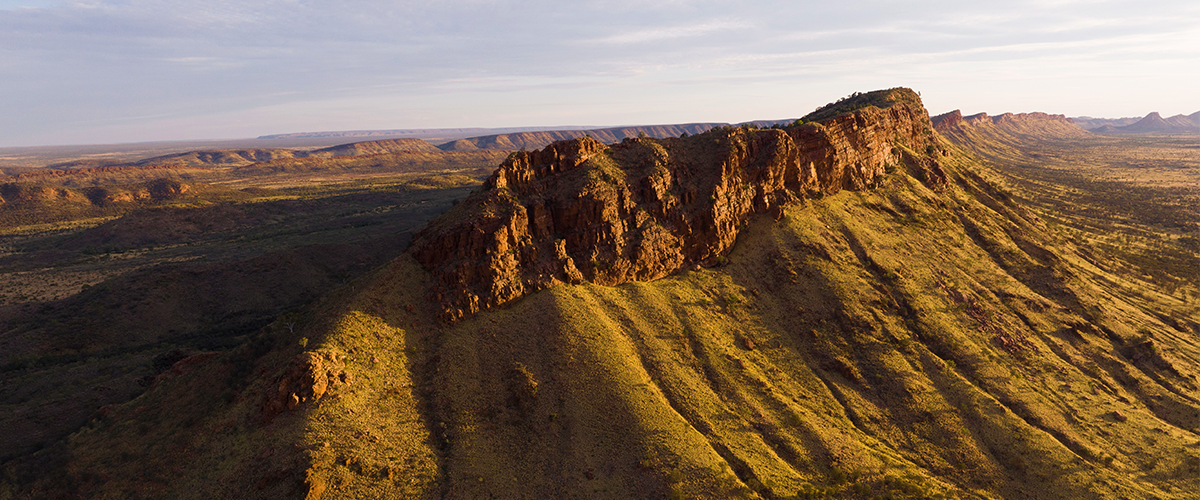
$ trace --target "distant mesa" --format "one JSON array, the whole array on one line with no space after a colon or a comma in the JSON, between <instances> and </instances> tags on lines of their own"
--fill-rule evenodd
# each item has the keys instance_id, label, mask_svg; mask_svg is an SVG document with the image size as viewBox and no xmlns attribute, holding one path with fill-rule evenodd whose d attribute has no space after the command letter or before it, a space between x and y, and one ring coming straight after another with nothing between
<instances>
[{"instance_id":1,"label":"distant mesa","mask_svg":"<svg viewBox=\"0 0 1200 500\"><path fill-rule=\"evenodd\" d=\"M931 120L935 129L944 134L953 134L962 132L974 127L997 127L1012 132L1035 135L1071 136L1086 135L1086 131L1064 115L1038 112L1026 113L1005 113L995 116L990 116L986 113L963 116L959 110L935 116Z\"/></svg>"},{"instance_id":2,"label":"distant mesa","mask_svg":"<svg viewBox=\"0 0 1200 500\"><path fill-rule=\"evenodd\" d=\"M360 156L364 155L398 153L402 152L411 153L438 153L442 151L429 142L419 139L391 139L385 140L361 142L341 145L315 150L308 153L308 157L321 157Z\"/></svg>"},{"instance_id":3,"label":"distant mesa","mask_svg":"<svg viewBox=\"0 0 1200 500\"><path fill-rule=\"evenodd\" d=\"M1043 121L1067 123L1074 123L1062 114L1049 114L1040 112L1024 113L1005 113L993 117L984 112L964 117L959 109L930 118L934 126L938 130L947 129L955 125L962 124L970 125L1016 123L1028 121Z\"/></svg>"}]
</instances>

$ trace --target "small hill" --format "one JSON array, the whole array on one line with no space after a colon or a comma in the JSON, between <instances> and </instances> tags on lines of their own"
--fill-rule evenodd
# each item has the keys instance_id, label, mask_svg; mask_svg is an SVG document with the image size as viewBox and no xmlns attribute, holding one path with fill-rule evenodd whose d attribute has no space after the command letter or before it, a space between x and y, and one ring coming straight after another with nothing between
<instances>
[{"instance_id":1,"label":"small hill","mask_svg":"<svg viewBox=\"0 0 1200 500\"><path fill-rule=\"evenodd\" d=\"M261 162L295 157L297 152L289 149L231 149L227 150L215 150L195 151L149 158L131 163L138 166L151 165L176 164L194 166L236 167Z\"/></svg>"},{"instance_id":2,"label":"small hill","mask_svg":"<svg viewBox=\"0 0 1200 500\"><path fill-rule=\"evenodd\" d=\"M69 188L85 188L106 185L114 185L131 184L164 178L190 179L196 177L202 177L211 172L210 167L191 167L175 164L177 165L110 166L90 168L80 168L60 170L56 169L30 169L14 175L0 176L0 182L17 183L50 183Z\"/></svg>"}]
</instances>

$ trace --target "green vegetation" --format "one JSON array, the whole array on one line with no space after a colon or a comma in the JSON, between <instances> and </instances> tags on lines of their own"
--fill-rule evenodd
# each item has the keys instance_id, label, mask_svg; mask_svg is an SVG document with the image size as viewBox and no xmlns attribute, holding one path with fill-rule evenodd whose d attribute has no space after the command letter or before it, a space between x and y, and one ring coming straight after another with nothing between
<instances>
[{"instance_id":1,"label":"green vegetation","mask_svg":"<svg viewBox=\"0 0 1200 500\"><path fill-rule=\"evenodd\" d=\"M921 107L921 102L916 93L906 88L899 87L897 88L881 90L864 93L857 92L821 107L794 123L795 126L808 122L818 122L869 107L886 108L899 103L904 103Z\"/></svg>"}]
</instances>

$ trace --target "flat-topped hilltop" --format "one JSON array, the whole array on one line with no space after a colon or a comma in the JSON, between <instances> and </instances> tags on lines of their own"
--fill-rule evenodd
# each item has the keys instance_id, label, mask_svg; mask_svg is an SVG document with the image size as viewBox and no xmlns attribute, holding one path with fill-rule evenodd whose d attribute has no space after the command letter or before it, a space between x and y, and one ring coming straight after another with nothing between
<instances>
[{"instance_id":1,"label":"flat-topped hilltop","mask_svg":"<svg viewBox=\"0 0 1200 500\"><path fill-rule=\"evenodd\" d=\"M751 215L766 213L782 218L785 205L801 199L870 187L889 168L904 163L912 164L933 185L946 182L935 159L925 156L933 134L929 118L917 95L907 88L864 93L830 105L839 112L817 111L816 120L778 128L720 127L698 135L665 139L635 138L608 145L589 137L560 141L538 151L513 153L485 183L484 188L428 227L414 244L413 255L438 276L438 284L431 294L448 319L456 319L561 282L574 283L585 281L609 285L638 280L652 280L695 265L711 266L727 253Z\"/></svg>"}]
</instances>

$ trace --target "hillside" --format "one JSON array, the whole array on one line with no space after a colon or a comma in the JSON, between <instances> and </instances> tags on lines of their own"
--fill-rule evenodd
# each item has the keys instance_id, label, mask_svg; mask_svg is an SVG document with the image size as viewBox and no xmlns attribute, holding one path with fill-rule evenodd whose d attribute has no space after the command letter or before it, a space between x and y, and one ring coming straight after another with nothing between
<instances>
[{"instance_id":1,"label":"hillside","mask_svg":"<svg viewBox=\"0 0 1200 500\"><path fill-rule=\"evenodd\" d=\"M607 145L585 137L509 155L483 186L418 232L408 252L224 351L202 352L167 365L136 400L105 407L70 437L2 467L0 497L358 498L1190 498L1200 487L1200 279L1154 275L1137 258L1116 259L1090 240L1102 219L1058 209L1056 197L1077 188L1058 177L1037 177L1020 169L1045 151L1039 140L1079 146L1095 137L1060 117L1038 114L930 120L917 95L906 88L856 95L784 128L721 127L680 139L634 138ZM1121 218L1124 227L1162 233L1186 250L1188 242L1143 221Z\"/></svg>"}]
</instances>

